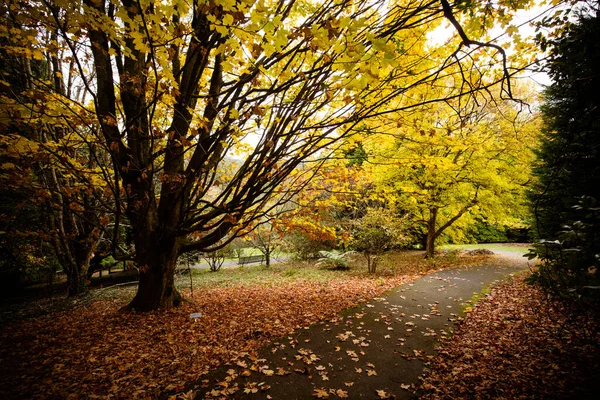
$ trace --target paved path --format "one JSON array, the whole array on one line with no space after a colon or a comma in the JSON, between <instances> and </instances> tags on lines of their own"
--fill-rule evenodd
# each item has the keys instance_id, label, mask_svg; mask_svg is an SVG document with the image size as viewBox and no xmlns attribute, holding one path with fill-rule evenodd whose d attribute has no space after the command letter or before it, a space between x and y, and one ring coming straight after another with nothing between
<instances>
[{"instance_id":1,"label":"paved path","mask_svg":"<svg viewBox=\"0 0 600 400\"><path fill-rule=\"evenodd\" d=\"M227 384L230 388L236 384L241 389L230 398L273 399L312 399L315 389L324 389L331 399L347 396L351 399L379 399L378 389L399 399L407 399L413 396L411 389L418 386L425 362L432 356L439 336L448 333L467 300L492 282L527 267L525 263L512 257L500 266L495 265L468 267L437 272L395 289L378 298L342 312L336 320L320 322L309 328L297 331L292 335L260 351L257 361L246 358L240 365L226 366L207 376L212 385L205 388L197 387L199 399L215 388L212 384L231 379ZM269 389L248 395L242 394L244 388ZM258 366L258 371L249 371L252 365ZM226 378L235 371L234 379ZM240 375L244 370L250 376ZM218 391L225 386L217 386Z\"/></svg>"},{"instance_id":2,"label":"paved path","mask_svg":"<svg viewBox=\"0 0 600 400\"><path fill-rule=\"evenodd\" d=\"M279 256L275 257L271 257L271 266L288 261L291 258L288 256ZM222 268L229 268L233 267L235 268L240 267L237 259L232 260L227 260L223 262ZM210 267L206 261L202 261L190 266L191 268L196 269L207 269ZM264 261L263 263L253 263L247 264L248 266L261 265L265 265Z\"/></svg>"}]
</instances>

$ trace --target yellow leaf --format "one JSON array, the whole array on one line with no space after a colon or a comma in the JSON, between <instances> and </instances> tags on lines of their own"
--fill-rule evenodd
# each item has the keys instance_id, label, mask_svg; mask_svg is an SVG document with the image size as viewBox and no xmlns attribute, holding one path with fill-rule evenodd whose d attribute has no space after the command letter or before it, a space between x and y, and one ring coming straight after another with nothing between
<instances>
[{"instance_id":1,"label":"yellow leaf","mask_svg":"<svg viewBox=\"0 0 600 400\"><path fill-rule=\"evenodd\" d=\"M382 399L387 399L391 398L390 394L389 394L383 390L376 390L378 397Z\"/></svg>"},{"instance_id":2,"label":"yellow leaf","mask_svg":"<svg viewBox=\"0 0 600 400\"><path fill-rule=\"evenodd\" d=\"M42 51L38 49L34 49L36 50L33 50L32 57L37 60L44 60L45 58L45 57Z\"/></svg>"},{"instance_id":3,"label":"yellow leaf","mask_svg":"<svg viewBox=\"0 0 600 400\"><path fill-rule=\"evenodd\" d=\"M228 26L233 25L234 21L234 19L232 15L230 14L228 14L224 16L222 21L223 23L223 25L227 25Z\"/></svg>"},{"instance_id":4,"label":"yellow leaf","mask_svg":"<svg viewBox=\"0 0 600 400\"><path fill-rule=\"evenodd\" d=\"M329 396L329 394L326 389L322 388L321 389L315 388L312 394L313 397L322 398L328 398Z\"/></svg>"}]
</instances>

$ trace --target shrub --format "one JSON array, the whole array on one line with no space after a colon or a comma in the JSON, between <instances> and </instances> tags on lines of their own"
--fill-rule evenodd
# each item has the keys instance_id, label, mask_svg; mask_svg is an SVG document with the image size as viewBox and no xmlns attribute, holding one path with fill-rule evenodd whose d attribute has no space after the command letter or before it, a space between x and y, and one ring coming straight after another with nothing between
<instances>
[{"instance_id":1,"label":"shrub","mask_svg":"<svg viewBox=\"0 0 600 400\"><path fill-rule=\"evenodd\" d=\"M326 266L330 267L334 269L349 269L349 257L356 252L352 251L342 252L335 250L330 251L320 251L321 258L320 256L317 266Z\"/></svg>"},{"instance_id":2,"label":"shrub","mask_svg":"<svg viewBox=\"0 0 600 400\"><path fill-rule=\"evenodd\" d=\"M588 197L583 197L575 208L581 218L569 224L563 226L564 230L559 233L557 240L541 240L536 242L528 254L530 259L537 257L542 261L540 267L529 279L530 283L537 282L557 296L564 299L569 299L584 312L591 311L596 314L600 313L598 306L600 306L600 274L598 270L600 266L600 209L595 199Z\"/></svg>"},{"instance_id":3,"label":"shrub","mask_svg":"<svg viewBox=\"0 0 600 400\"><path fill-rule=\"evenodd\" d=\"M330 250L336 245L331 242L323 240L319 238L304 234L297 231L285 237L285 248L297 258L300 260L313 260L321 257L320 252Z\"/></svg>"},{"instance_id":4,"label":"shrub","mask_svg":"<svg viewBox=\"0 0 600 400\"><path fill-rule=\"evenodd\" d=\"M367 262L367 268L369 273L376 273L377 261L377 256L381 253L404 242L406 236L402 233L406 230L404 224L404 219L399 218L390 210L382 208L368 208L364 216L359 219L350 222L350 229L352 233L352 238L349 243L349 248L363 253Z\"/></svg>"},{"instance_id":5,"label":"shrub","mask_svg":"<svg viewBox=\"0 0 600 400\"><path fill-rule=\"evenodd\" d=\"M232 255L232 250L228 245L222 248L211 252L202 253L202 257L208 264L211 272L216 272L220 270L224 262L225 258Z\"/></svg>"}]
</instances>

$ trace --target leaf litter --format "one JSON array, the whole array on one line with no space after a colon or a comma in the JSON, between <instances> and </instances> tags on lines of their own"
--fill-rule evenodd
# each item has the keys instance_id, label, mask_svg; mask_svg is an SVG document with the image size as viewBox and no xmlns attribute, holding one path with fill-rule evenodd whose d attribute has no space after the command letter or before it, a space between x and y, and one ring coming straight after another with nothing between
<instances>
[{"instance_id":1,"label":"leaf litter","mask_svg":"<svg viewBox=\"0 0 600 400\"><path fill-rule=\"evenodd\" d=\"M497 286L472 309L449 338L445 339L438 348L438 354L427 369L419 391L421 399L494 398L528 399L533 398L587 398L594 389L598 390L598 373L600 365L600 340L598 327L591 321L582 319L573 319L571 313L558 303L548 300L538 288L525 284L522 277L513 277L508 281Z\"/></svg>"},{"instance_id":2,"label":"leaf litter","mask_svg":"<svg viewBox=\"0 0 600 400\"><path fill-rule=\"evenodd\" d=\"M103 299L77 309L9 323L0 329L3 341L0 351L0 398L93 398L97 397L140 398L155 397L162 393L183 391L188 383L194 382L212 369L237 358L240 353L256 350L277 338L326 318L333 318L337 312L379 295L385 291L416 277L407 275L387 278L382 286L381 279L359 278L333 280L327 283L302 281L270 287L258 285L240 285L233 290L225 287L205 288L195 300L186 297L186 302L176 309L146 313L125 312L119 310L127 303L122 299ZM289 373L280 370L262 369L264 375ZM202 318L190 319L189 314L202 312ZM314 355L300 355L311 362L315 362ZM242 359L236 363L241 367L248 366ZM253 393L258 387L247 388Z\"/></svg>"}]
</instances>

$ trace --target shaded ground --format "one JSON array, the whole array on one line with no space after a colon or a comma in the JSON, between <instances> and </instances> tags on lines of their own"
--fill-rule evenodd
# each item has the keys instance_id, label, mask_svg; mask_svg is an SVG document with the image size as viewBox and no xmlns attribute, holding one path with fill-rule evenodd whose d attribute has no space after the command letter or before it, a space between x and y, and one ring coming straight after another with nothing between
<instances>
[{"instance_id":1,"label":"shaded ground","mask_svg":"<svg viewBox=\"0 0 600 400\"><path fill-rule=\"evenodd\" d=\"M436 261L436 265L424 263L419 254L401 253L385 261L378 275L367 275L359 270L340 272L305 267L235 268L213 274L196 271L208 280L196 290L196 297L175 310L142 314L118 312L133 294L134 288L118 289L115 296L97 297L99 293L113 293L113 288L95 292L91 297L68 300L73 304L58 313L48 306L46 315L19 320L23 315L9 312L0 331L0 398L155 398L162 393L162 398L266 398L291 400L313 398L410 398L421 381L424 366L432 361L431 374L426 376L422 394L428 398L595 398L597 387L587 388L598 366L597 340L595 347L578 340L573 331L565 330L567 319L556 318L563 310L544 301L530 286L488 294L477 308L468 301L488 283L527 266L521 256L486 259L481 257L458 258L454 255ZM467 316L434 359L434 344L460 320L461 309ZM415 279L429 269L472 262L484 266L450 269ZM190 313L202 312L200 319L190 319Z\"/></svg>"},{"instance_id":2,"label":"shaded ground","mask_svg":"<svg viewBox=\"0 0 600 400\"><path fill-rule=\"evenodd\" d=\"M516 277L495 288L482 299L449 339L445 340L425 377L421 393L424 399L489 398L528 399L536 398L555 399L600 399L600 354L598 328L591 321L574 317L563 305L550 301L536 288L524 283L522 277Z\"/></svg>"},{"instance_id":3,"label":"shaded ground","mask_svg":"<svg viewBox=\"0 0 600 400\"><path fill-rule=\"evenodd\" d=\"M411 398L413 389L420 383L419 378L423 371L424 362L432 358L438 337L448 334L453 323L472 296L494 281L526 267L526 263L513 261L489 262L482 266L461 268L437 272L402 286L357 307L347 310L332 319L298 331L282 340L255 353L246 354L235 362L216 371L195 386L187 389L187 397L237 397L246 392L250 398L296 399L319 398Z\"/></svg>"}]
</instances>

